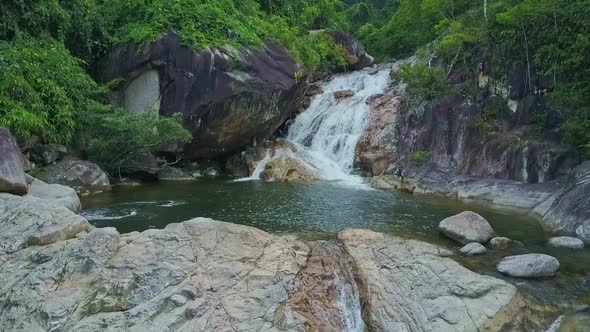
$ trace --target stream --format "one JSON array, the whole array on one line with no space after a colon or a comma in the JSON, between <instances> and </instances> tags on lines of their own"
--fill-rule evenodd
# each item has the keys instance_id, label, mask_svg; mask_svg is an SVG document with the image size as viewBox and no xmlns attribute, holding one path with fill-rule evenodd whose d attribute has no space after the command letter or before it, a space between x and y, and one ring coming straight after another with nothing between
<instances>
[{"instance_id":1,"label":"stream","mask_svg":"<svg viewBox=\"0 0 590 332\"><path fill-rule=\"evenodd\" d=\"M363 70L341 75L323 85L324 93L315 97L307 111L298 116L290 128L287 140L301 148L294 152L277 153L273 158L291 157L296 158L319 175L321 181L308 183L260 182L257 177L270 159L268 156L259 162L252 177L238 181L231 179L202 180L194 182L163 182L131 187L119 187L108 193L83 199L84 215L96 227L114 227L123 233L163 228L167 225L199 217L207 217L228 222L251 226L276 234L295 234L305 239L331 239L338 231L348 228L365 228L398 236L426 241L457 251L459 246L438 233L438 222L449 216L468 210L477 212L487 219L497 234L515 240L514 245L509 250L492 252L480 257L455 257L458 261L472 270L508 280L543 305L562 308L555 311L566 313L583 305L590 305L590 250L573 251L552 248L547 245L548 236L537 221L522 213L463 203L444 199L415 196L408 194L371 189L362 178L356 175L353 166L356 145L365 128L369 110L365 100L370 96L383 91L389 83L388 70L382 70L374 76ZM561 264L558 276L552 279L532 280L509 279L496 272L495 265L504 255L531 253L548 253L558 258ZM353 97L338 101L333 97L333 93L341 90L353 90Z\"/></svg>"}]
</instances>

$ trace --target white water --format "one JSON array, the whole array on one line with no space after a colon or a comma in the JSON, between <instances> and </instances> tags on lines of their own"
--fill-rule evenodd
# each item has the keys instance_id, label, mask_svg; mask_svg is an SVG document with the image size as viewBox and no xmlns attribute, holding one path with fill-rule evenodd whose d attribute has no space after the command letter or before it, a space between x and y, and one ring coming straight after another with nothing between
<instances>
[{"instance_id":1,"label":"white water","mask_svg":"<svg viewBox=\"0 0 590 332\"><path fill-rule=\"evenodd\" d=\"M389 70L384 69L371 76L368 71L362 70L336 76L330 81L322 85L324 92L314 97L308 109L298 116L290 128L287 139L299 147L297 152L276 153L272 156L268 155L257 164L256 171L249 179L258 179L268 161L272 158L295 154L297 159L314 170L321 179L340 182L347 185L362 186L363 182L362 178L353 174L356 145L367 127L370 110L366 100L371 96L384 92L389 82ZM334 99L334 92L349 90L354 91L354 96L340 100Z\"/></svg>"}]
</instances>

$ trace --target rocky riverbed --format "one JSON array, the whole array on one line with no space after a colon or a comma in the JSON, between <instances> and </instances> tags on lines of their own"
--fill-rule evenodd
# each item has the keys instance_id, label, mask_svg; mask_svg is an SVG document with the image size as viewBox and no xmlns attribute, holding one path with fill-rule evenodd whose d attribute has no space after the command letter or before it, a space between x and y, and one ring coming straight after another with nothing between
<instances>
[{"instance_id":1,"label":"rocky riverbed","mask_svg":"<svg viewBox=\"0 0 590 332\"><path fill-rule=\"evenodd\" d=\"M0 259L2 284L0 288L0 330L59 331L147 330L152 331L174 330L257 331L261 330L372 331L470 331L516 329L528 323L526 303L517 289L503 280L474 273L453 260L454 253L435 245L361 229L343 230L335 239L327 241L304 241L291 236L276 236L251 227L200 218L169 225L164 229L122 234L111 228L97 229L68 208L79 203L75 194L61 204L29 195L0 194L0 226L2 230ZM54 185L63 193L74 192L70 188Z\"/></svg>"}]
</instances>

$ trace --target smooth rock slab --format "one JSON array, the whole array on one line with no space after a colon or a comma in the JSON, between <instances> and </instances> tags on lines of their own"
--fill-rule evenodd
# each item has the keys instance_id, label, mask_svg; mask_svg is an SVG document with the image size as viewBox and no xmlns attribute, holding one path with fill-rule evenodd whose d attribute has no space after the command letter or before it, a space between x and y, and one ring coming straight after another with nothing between
<instances>
[{"instance_id":1,"label":"smooth rock slab","mask_svg":"<svg viewBox=\"0 0 590 332\"><path fill-rule=\"evenodd\" d=\"M560 265L558 260L551 256L543 254L524 254L526 255L509 256L502 259L497 265L497 270L501 273L514 277L529 278L554 277Z\"/></svg>"},{"instance_id":2,"label":"smooth rock slab","mask_svg":"<svg viewBox=\"0 0 590 332\"><path fill-rule=\"evenodd\" d=\"M459 250L461 254L468 256L482 255L483 254L487 253L487 250L482 244L475 242L466 245Z\"/></svg>"},{"instance_id":3,"label":"smooth rock slab","mask_svg":"<svg viewBox=\"0 0 590 332\"><path fill-rule=\"evenodd\" d=\"M561 248L578 249L583 249L584 247L584 242L581 240L577 238L563 236L561 237L554 237L550 239L549 240L549 245L555 247Z\"/></svg>"},{"instance_id":4,"label":"smooth rock slab","mask_svg":"<svg viewBox=\"0 0 590 332\"><path fill-rule=\"evenodd\" d=\"M0 253L12 253L30 246L41 246L73 238L79 233L89 229L90 225L85 219L62 206L56 205L50 201L46 201L29 195L23 197L10 194L0 194Z\"/></svg>"},{"instance_id":5,"label":"smooth rock slab","mask_svg":"<svg viewBox=\"0 0 590 332\"><path fill-rule=\"evenodd\" d=\"M365 230L346 230L338 233L338 238L355 262L364 308L364 317L370 331L435 331L439 332L454 331L472 332L479 331L499 331L504 324L510 324L517 320L522 308L522 301L515 287L504 281L493 277L480 275L467 269L448 257L453 255L450 251L424 242L403 239Z\"/></svg>"},{"instance_id":6,"label":"smooth rock slab","mask_svg":"<svg viewBox=\"0 0 590 332\"><path fill-rule=\"evenodd\" d=\"M439 224L439 230L444 234L450 238L465 245L473 242L486 243L494 237L494 231L487 221L481 216L474 212L467 211L445 219Z\"/></svg>"}]
</instances>

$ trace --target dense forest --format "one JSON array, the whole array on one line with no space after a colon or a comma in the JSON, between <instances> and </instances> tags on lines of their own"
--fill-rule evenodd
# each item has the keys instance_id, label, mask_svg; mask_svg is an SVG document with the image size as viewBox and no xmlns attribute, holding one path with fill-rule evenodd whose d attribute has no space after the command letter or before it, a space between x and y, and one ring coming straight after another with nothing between
<instances>
[{"instance_id":1,"label":"dense forest","mask_svg":"<svg viewBox=\"0 0 590 332\"><path fill-rule=\"evenodd\" d=\"M195 48L214 47L259 47L267 39L279 41L303 64L307 74L333 71L346 65L342 50L326 35L309 31L332 29L352 32L379 61L404 58L416 53L435 52L439 66L408 70L403 76L409 81L416 81L416 88L425 88L424 97L434 97L428 87L439 90L440 77L456 65L476 70L482 54L493 55L494 68L503 68L514 63L524 64L529 78L535 72L550 80L549 99L562 116L562 136L564 141L583 150L590 150L590 0L281 0L11 0L0 3L0 125L10 128L23 144L33 141L78 145L98 160L112 158L103 152L129 140L139 140L155 144L162 139L190 139L175 117L163 119L147 114L128 114L112 108L107 101L110 84L100 84L94 79L97 63L110 51L122 44L154 40L168 31L173 31L188 45ZM536 121L542 127L547 119L540 115ZM160 129L157 135L151 130L155 125Z\"/></svg>"}]
</instances>

